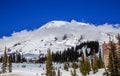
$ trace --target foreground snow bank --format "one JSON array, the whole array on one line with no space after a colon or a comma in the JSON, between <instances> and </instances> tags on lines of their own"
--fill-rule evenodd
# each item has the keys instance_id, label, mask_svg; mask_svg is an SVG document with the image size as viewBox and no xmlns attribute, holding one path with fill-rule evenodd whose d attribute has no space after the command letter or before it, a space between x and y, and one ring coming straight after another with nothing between
<instances>
[{"instance_id":1,"label":"foreground snow bank","mask_svg":"<svg viewBox=\"0 0 120 76\"><path fill-rule=\"evenodd\" d=\"M2 74L0 76L36 76L34 75L22 72L18 72L14 73L16 72L12 73Z\"/></svg>"},{"instance_id":2,"label":"foreground snow bank","mask_svg":"<svg viewBox=\"0 0 120 76\"><path fill-rule=\"evenodd\" d=\"M46 75L38 74L33 74L35 73L31 74L23 72L12 72L14 73L1 74L0 76L44 76ZM91 71L90 75L86 75L89 76L102 76L102 73L105 71L102 69L100 69L99 72L98 72L95 74L94 75ZM66 71L62 70L62 76L71 76L71 75L69 71ZM78 76L82 76L81 73L77 72L77 74Z\"/></svg>"},{"instance_id":3,"label":"foreground snow bank","mask_svg":"<svg viewBox=\"0 0 120 76\"><path fill-rule=\"evenodd\" d=\"M0 76L46 76L45 73L46 72L45 67L46 69L45 64L31 64L23 63L19 63L17 64L13 64L13 66L12 71L14 72L5 74L0 74ZM61 72L61 76L71 76L71 72L72 68L69 68L69 71L67 71L63 70L63 64L54 64L54 67L57 68L61 67L60 72ZM99 69L97 73L95 74L93 74L92 70L89 75L86 76L102 76L102 75L104 71L104 69ZM82 76L82 75L79 70L80 69L76 69L77 74L78 76ZM55 69L56 70L56 74L57 74L57 70Z\"/></svg>"}]
</instances>

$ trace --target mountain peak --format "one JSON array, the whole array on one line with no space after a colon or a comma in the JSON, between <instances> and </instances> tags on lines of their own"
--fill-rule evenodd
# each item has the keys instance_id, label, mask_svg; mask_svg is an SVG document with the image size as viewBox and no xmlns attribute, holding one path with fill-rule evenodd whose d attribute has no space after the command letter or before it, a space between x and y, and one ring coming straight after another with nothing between
<instances>
[{"instance_id":1,"label":"mountain peak","mask_svg":"<svg viewBox=\"0 0 120 76\"><path fill-rule=\"evenodd\" d=\"M43 26L40 28L48 28L59 27L68 23L70 22L65 21L61 21L53 20L55 21L51 21L47 23Z\"/></svg>"},{"instance_id":2,"label":"mountain peak","mask_svg":"<svg viewBox=\"0 0 120 76\"><path fill-rule=\"evenodd\" d=\"M64 26L70 25L68 26L72 25L77 26L77 25L84 26L89 26L90 24L89 23L79 22L73 19L74 20L69 21L71 22L66 21L54 20L47 23L40 28L40 29L47 28L54 28Z\"/></svg>"}]
</instances>

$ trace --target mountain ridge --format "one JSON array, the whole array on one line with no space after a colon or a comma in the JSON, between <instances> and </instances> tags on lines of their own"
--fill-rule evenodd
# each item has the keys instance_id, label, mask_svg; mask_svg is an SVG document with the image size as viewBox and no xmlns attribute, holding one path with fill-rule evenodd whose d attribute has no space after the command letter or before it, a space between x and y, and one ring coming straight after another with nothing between
<instances>
[{"instance_id":1,"label":"mountain ridge","mask_svg":"<svg viewBox=\"0 0 120 76\"><path fill-rule=\"evenodd\" d=\"M41 27L35 30L31 31L24 30L20 32L14 33L13 33L11 37L3 37L3 39L0 39L0 53L3 52L5 46L12 51L9 52L21 51L19 52L28 53L37 54L41 52L44 53L46 53L46 50L49 48L55 52L56 51L64 50L65 49L76 45L82 43L80 42L89 41L98 41L102 44L104 41L108 42L109 40L109 36L111 36L116 42L115 37L120 31L120 27L116 28L112 27L115 26L110 24L105 24L97 26L96 26L93 24L86 23L80 22L78 22L74 20L70 21L72 22L62 21L58 21L54 20L47 23Z\"/></svg>"}]
</instances>

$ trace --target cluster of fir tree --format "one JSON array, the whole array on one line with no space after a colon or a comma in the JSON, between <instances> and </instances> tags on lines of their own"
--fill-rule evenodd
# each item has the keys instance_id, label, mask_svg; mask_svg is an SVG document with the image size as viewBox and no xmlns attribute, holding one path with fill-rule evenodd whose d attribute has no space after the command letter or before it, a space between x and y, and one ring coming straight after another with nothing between
<instances>
[{"instance_id":1,"label":"cluster of fir tree","mask_svg":"<svg viewBox=\"0 0 120 76\"><path fill-rule=\"evenodd\" d=\"M99 42L97 41L87 41L89 42L85 42L80 44L75 47L67 48L69 49L62 51L64 52L58 51L55 53L52 52L52 60L55 62L61 62L61 63L69 61L68 62L78 61L78 58L81 57L82 53L80 50L84 47L87 47L85 51L86 55L87 56L88 56L92 55L93 49L95 49L95 53L97 53L99 50ZM91 49L90 50L90 51L88 54L87 48Z\"/></svg>"},{"instance_id":2,"label":"cluster of fir tree","mask_svg":"<svg viewBox=\"0 0 120 76\"><path fill-rule=\"evenodd\" d=\"M57 75L55 70L54 67L52 60L52 56L51 51L50 49L47 50L46 63L46 76L57 76L55 75L60 76L61 76L61 73L59 68L57 71ZM76 70L78 67L77 63L73 62L72 67L74 70L72 73L71 71L72 75L72 76L76 76L77 74L76 75ZM69 65L69 63L65 62L64 65L64 70L68 71Z\"/></svg>"},{"instance_id":3,"label":"cluster of fir tree","mask_svg":"<svg viewBox=\"0 0 120 76\"><path fill-rule=\"evenodd\" d=\"M104 64L102 58L100 50L99 52L99 56L96 55L95 51L93 51L92 55L89 57L88 57L82 53L82 56L80 62L80 72L81 72L83 76L87 76L85 75L89 74L90 71L93 71L93 74L97 73L99 71L97 70L104 67Z\"/></svg>"},{"instance_id":4,"label":"cluster of fir tree","mask_svg":"<svg viewBox=\"0 0 120 76\"><path fill-rule=\"evenodd\" d=\"M61 76L61 73L59 68L57 73L57 75L55 70L54 67L52 60L52 56L51 51L50 49L47 50L46 63L46 76L57 76L55 75L60 76Z\"/></svg>"},{"instance_id":5,"label":"cluster of fir tree","mask_svg":"<svg viewBox=\"0 0 120 76\"><path fill-rule=\"evenodd\" d=\"M64 52L58 51L55 53L52 52L52 61L57 62L61 62L62 63L68 61L69 62L78 61L78 58L82 56L81 55L82 53L78 50L81 49L83 48L81 47L87 46L87 48L91 48L89 49L93 50L93 48L97 49L95 51L97 54L99 46L99 45L98 41L88 41L90 42L86 42L79 44L81 45L77 45L76 47L67 48L69 49L62 51ZM23 57L23 54L18 53L20 52L16 52L11 54L10 54L12 58L12 62L16 63L20 63L28 61ZM44 63L46 59L46 55L45 57L39 57L38 61L37 59L36 62L37 63ZM89 55L86 49L86 55L88 56L92 54L92 51L91 51L90 51ZM2 63L2 56L0 60ZM32 61L33 60L29 61L32 62Z\"/></svg>"},{"instance_id":6,"label":"cluster of fir tree","mask_svg":"<svg viewBox=\"0 0 120 76\"><path fill-rule=\"evenodd\" d=\"M92 55L89 57L87 57L87 56L83 54L83 51L82 54L80 61L80 65L78 65L78 62L72 62L72 65L70 66L69 62L64 62L64 70L68 71L71 66L73 69L72 71L71 69L71 75L73 76L77 76L76 69L79 68L81 73L82 73L83 76L87 76L85 75L89 74L90 71L93 71L93 75L94 74L98 72L98 69L105 67L104 66L101 54L100 50L99 52L99 56L96 55L95 51L93 51ZM91 59L91 57L92 57L92 58Z\"/></svg>"},{"instance_id":7,"label":"cluster of fir tree","mask_svg":"<svg viewBox=\"0 0 120 76\"><path fill-rule=\"evenodd\" d=\"M2 58L2 60L1 73L13 72L12 71L12 57L7 55L6 48L5 49L4 54Z\"/></svg>"},{"instance_id":8,"label":"cluster of fir tree","mask_svg":"<svg viewBox=\"0 0 120 76\"><path fill-rule=\"evenodd\" d=\"M23 56L23 54L21 54L18 52L11 54L12 58L12 62L17 63L27 62L26 61L26 60Z\"/></svg>"},{"instance_id":9,"label":"cluster of fir tree","mask_svg":"<svg viewBox=\"0 0 120 76\"><path fill-rule=\"evenodd\" d=\"M26 60L23 56L23 54L18 53L20 52L14 52L16 53L7 54L10 56L13 63L19 63L26 62ZM0 62L2 62L3 55L2 57L1 55Z\"/></svg>"},{"instance_id":10,"label":"cluster of fir tree","mask_svg":"<svg viewBox=\"0 0 120 76\"><path fill-rule=\"evenodd\" d=\"M90 48L90 53L88 54L86 50L86 56L92 55L93 50L95 50L95 53L98 53L99 49L99 42L97 41L86 41L88 42L84 42L79 45L76 46L75 49L76 50L82 49L84 46L88 48Z\"/></svg>"},{"instance_id":11,"label":"cluster of fir tree","mask_svg":"<svg viewBox=\"0 0 120 76\"><path fill-rule=\"evenodd\" d=\"M39 58L36 62L37 63L45 63L46 59L46 55L45 57L42 53L41 55L40 53Z\"/></svg>"}]
</instances>

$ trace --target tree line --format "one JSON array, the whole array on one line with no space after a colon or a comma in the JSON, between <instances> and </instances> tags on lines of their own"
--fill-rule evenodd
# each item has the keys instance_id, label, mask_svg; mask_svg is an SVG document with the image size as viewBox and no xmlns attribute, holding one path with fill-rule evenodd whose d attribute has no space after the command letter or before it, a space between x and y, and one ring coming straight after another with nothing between
<instances>
[{"instance_id":1,"label":"tree line","mask_svg":"<svg viewBox=\"0 0 120 76\"><path fill-rule=\"evenodd\" d=\"M94 49L95 53L98 53L100 51L99 48L99 42L97 41L87 41L89 42L85 42L80 44L75 47L73 47L66 49L65 50L61 52L62 51L57 51L56 53L52 52L52 61L55 62L60 62L61 63L66 62L70 62L77 61L78 63L78 58L82 56L83 52L84 51L87 57L91 55L93 55L93 51ZM81 48L86 48L84 50ZM88 51L89 48L89 53Z\"/></svg>"}]
</instances>

